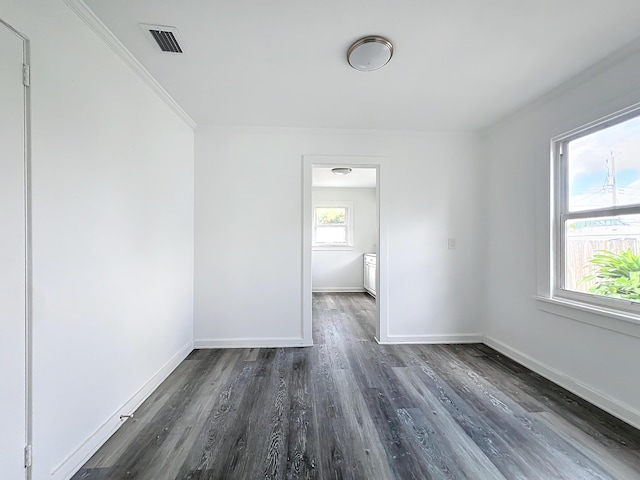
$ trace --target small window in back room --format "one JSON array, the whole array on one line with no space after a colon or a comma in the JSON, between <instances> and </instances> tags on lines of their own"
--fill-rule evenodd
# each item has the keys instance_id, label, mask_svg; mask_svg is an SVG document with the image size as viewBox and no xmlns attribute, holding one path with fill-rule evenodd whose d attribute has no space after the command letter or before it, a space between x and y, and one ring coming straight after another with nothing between
<instances>
[{"instance_id":1,"label":"small window in back room","mask_svg":"<svg viewBox=\"0 0 640 480\"><path fill-rule=\"evenodd\" d=\"M351 212L352 208L348 205L339 205L320 205L314 206L313 214L313 246L347 246L352 245L352 231Z\"/></svg>"}]
</instances>

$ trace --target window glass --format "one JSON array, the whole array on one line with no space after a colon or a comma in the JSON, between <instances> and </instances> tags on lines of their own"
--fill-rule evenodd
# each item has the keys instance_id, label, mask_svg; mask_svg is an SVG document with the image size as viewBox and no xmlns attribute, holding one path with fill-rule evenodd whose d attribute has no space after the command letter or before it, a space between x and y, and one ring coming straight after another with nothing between
<instances>
[{"instance_id":1,"label":"window glass","mask_svg":"<svg viewBox=\"0 0 640 480\"><path fill-rule=\"evenodd\" d=\"M316 244L339 244L346 243L346 231L345 227L335 228L328 228L319 226L316 231Z\"/></svg>"},{"instance_id":2,"label":"window glass","mask_svg":"<svg viewBox=\"0 0 640 480\"><path fill-rule=\"evenodd\" d=\"M346 208L334 207L316 207L316 221L317 225L344 225L346 216Z\"/></svg>"},{"instance_id":3,"label":"window glass","mask_svg":"<svg viewBox=\"0 0 640 480\"><path fill-rule=\"evenodd\" d=\"M640 215L623 215L615 216L577 219L565 221L565 288L569 290L637 301L640 300Z\"/></svg>"},{"instance_id":4,"label":"window glass","mask_svg":"<svg viewBox=\"0 0 640 480\"><path fill-rule=\"evenodd\" d=\"M314 245L339 246L345 246L350 242L349 207L331 206L314 208Z\"/></svg>"},{"instance_id":5,"label":"window glass","mask_svg":"<svg viewBox=\"0 0 640 480\"><path fill-rule=\"evenodd\" d=\"M568 142L568 177L569 195L568 210L573 212L624 205L640 204L640 117L636 117L610 127L605 128Z\"/></svg>"}]
</instances>

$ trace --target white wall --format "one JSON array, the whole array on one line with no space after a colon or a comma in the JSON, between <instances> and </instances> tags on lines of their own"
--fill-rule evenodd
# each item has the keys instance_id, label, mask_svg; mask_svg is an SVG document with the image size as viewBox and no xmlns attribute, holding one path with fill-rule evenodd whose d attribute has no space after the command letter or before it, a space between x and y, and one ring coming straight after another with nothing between
<instances>
[{"instance_id":1,"label":"white wall","mask_svg":"<svg viewBox=\"0 0 640 480\"><path fill-rule=\"evenodd\" d=\"M337 202L341 201L350 202L353 207L353 249L349 250L314 249L312 255L312 279L313 291L337 292L342 291L364 291L363 282L363 253L376 253L377 226L376 207L376 188L313 188L312 195L312 202Z\"/></svg>"},{"instance_id":2,"label":"white wall","mask_svg":"<svg viewBox=\"0 0 640 480\"><path fill-rule=\"evenodd\" d=\"M547 304L534 300L533 294L549 292L549 188L550 138L640 101L640 53L636 52L598 65L525 111L492 128L487 134L485 148L488 170L486 185L488 229L488 303L485 327L490 343L561 384L640 427L640 390L636 382L640 355L640 326L565 308L560 316L540 310L551 308ZM593 321L608 324L607 330L585 323ZM625 329L626 335L612 330Z\"/></svg>"},{"instance_id":3,"label":"white wall","mask_svg":"<svg viewBox=\"0 0 640 480\"><path fill-rule=\"evenodd\" d=\"M34 479L65 478L116 425L123 405L131 409L146 391L142 389L165 365L171 366L185 354L192 342L193 207L193 132L128 67L59 0L0 1L0 17L31 38L32 53L33 189L33 390Z\"/></svg>"},{"instance_id":4,"label":"white wall","mask_svg":"<svg viewBox=\"0 0 640 480\"><path fill-rule=\"evenodd\" d=\"M302 251L302 156L307 154L385 156L380 208L388 211L388 235L389 333L397 341L428 341L479 332L478 312L482 310L484 235L480 204L483 170L478 153L478 138L472 134L434 133L428 134L282 129L246 129L199 127L196 132L195 269L195 341L200 346L301 344ZM457 237L458 250L446 250L449 236Z\"/></svg>"}]
</instances>

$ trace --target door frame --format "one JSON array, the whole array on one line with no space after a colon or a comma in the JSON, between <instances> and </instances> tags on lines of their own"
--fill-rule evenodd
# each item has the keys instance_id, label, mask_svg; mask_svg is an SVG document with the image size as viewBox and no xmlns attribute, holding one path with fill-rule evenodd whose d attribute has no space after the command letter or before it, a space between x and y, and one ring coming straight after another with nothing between
<instances>
[{"instance_id":1,"label":"door frame","mask_svg":"<svg viewBox=\"0 0 640 480\"><path fill-rule=\"evenodd\" d=\"M31 448L33 431L32 422L32 384L33 378L32 371L32 347L33 343L32 326L32 293L33 289L32 272L32 212L31 189L31 100L29 84L31 79L27 76L27 81L23 87L24 95L24 188L25 248L25 339L25 458L26 462L26 447ZM23 64L29 72L30 67L30 43L29 38L0 18L0 27L4 27L11 33L21 40L23 47ZM25 480L30 480L32 476L32 465L25 466Z\"/></svg>"},{"instance_id":2,"label":"door frame","mask_svg":"<svg viewBox=\"0 0 640 480\"><path fill-rule=\"evenodd\" d=\"M312 167L333 167L376 168L376 202L377 230L376 251L377 257L376 280L376 303L375 338L379 343L387 341L388 311L387 303L388 299L387 276L387 232L386 211L381 200L384 190L384 165L386 157L375 156L302 155L302 162L303 166L302 217L303 232L302 239L302 335L304 345L313 345L312 332L312 224L313 220L312 211Z\"/></svg>"}]
</instances>

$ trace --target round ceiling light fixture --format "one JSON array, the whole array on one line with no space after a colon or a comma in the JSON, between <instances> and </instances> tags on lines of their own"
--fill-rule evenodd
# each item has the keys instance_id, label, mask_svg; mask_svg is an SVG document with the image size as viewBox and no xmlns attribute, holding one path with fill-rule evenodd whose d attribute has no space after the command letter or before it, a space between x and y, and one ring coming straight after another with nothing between
<instances>
[{"instance_id":1,"label":"round ceiling light fixture","mask_svg":"<svg viewBox=\"0 0 640 480\"><path fill-rule=\"evenodd\" d=\"M347 54L347 59L349 64L355 69L361 71L374 71L379 69L389 62L393 54L393 46L390 41L383 37L379 36L367 36L358 40L349 47Z\"/></svg>"},{"instance_id":2,"label":"round ceiling light fixture","mask_svg":"<svg viewBox=\"0 0 640 480\"><path fill-rule=\"evenodd\" d=\"M352 169L347 167L338 167L336 168L332 168L332 172L333 174L342 176L347 175L352 172Z\"/></svg>"}]
</instances>

